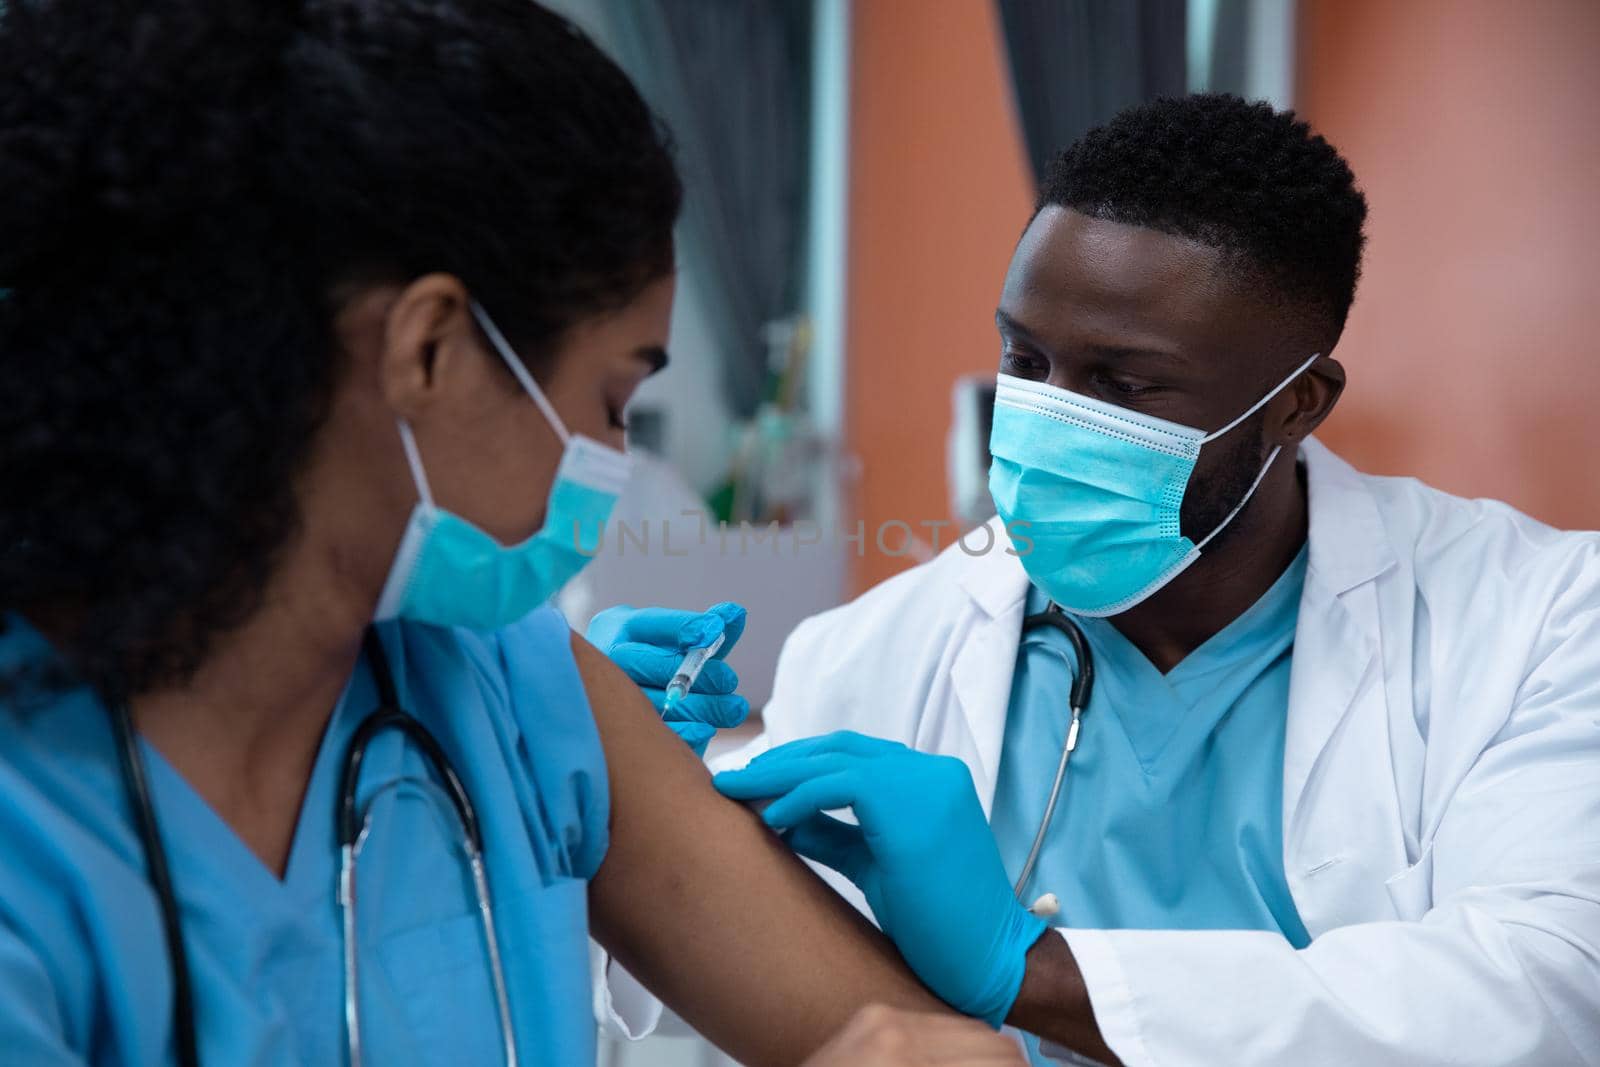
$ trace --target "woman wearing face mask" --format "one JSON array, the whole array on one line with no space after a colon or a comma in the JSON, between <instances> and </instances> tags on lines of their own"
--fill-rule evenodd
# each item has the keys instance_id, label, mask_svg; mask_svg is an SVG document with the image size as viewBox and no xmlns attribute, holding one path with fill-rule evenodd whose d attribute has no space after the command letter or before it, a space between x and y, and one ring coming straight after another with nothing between
<instances>
[{"instance_id":1,"label":"woman wearing face mask","mask_svg":"<svg viewBox=\"0 0 1600 1067\"><path fill-rule=\"evenodd\" d=\"M10 1064L586 1063L594 1057L587 965L588 923L613 954L710 1035L751 1063L797 1063L871 1000L936 1012L890 949L737 808L722 801L631 683L541 604L584 560L572 537L603 520L626 471L622 413L636 385L664 365L679 184L660 131L625 77L565 22L524 1L332 0L243 4L53 0L0 14L0 726L0 1057ZM813 1063L1013 1062L1009 1044L966 1021L879 1010L856 1019Z\"/></svg>"}]
</instances>

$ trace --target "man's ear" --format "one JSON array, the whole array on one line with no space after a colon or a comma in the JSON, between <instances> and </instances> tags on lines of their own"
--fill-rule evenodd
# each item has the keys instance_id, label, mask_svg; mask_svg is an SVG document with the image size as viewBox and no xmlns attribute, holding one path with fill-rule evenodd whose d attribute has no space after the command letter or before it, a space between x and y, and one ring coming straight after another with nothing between
<instances>
[{"instance_id":1,"label":"man's ear","mask_svg":"<svg viewBox=\"0 0 1600 1067\"><path fill-rule=\"evenodd\" d=\"M437 273L419 277L404 288L387 311L379 360L380 387L385 398L398 415L412 421L434 403L456 377L479 370L482 363L476 326L470 311L470 298L464 285L453 275Z\"/></svg>"},{"instance_id":2,"label":"man's ear","mask_svg":"<svg viewBox=\"0 0 1600 1067\"><path fill-rule=\"evenodd\" d=\"M1297 403L1282 425L1280 436L1284 444L1296 443L1311 435L1332 411L1346 384L1345 370L1339 362L1331 357L1324 357L1315 361L1297 380L1288 391Z\"/></svg>"}]
</instances>

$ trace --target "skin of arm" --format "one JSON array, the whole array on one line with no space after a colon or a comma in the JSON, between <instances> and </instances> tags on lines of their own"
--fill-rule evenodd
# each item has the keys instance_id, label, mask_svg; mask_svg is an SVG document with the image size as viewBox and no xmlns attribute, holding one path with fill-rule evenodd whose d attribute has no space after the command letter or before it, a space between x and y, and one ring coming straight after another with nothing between
<instances>
[{"instance_id":1,"label":"skin of arm","mask_svg":"<svg viewBox=\"0 0 1600 1067\"><path fill-rule=\"evenodd\" d=\"M599 651L575 634L572 647L605 748L611 796L611 838L607 856L589 887L592 932L611 954L688 1022L739 1061L757 1067L798 1064L830 1040L868 1002L922 1012L954 1014L912 976L889 941L803 864L751 811L717 794L704 767L665 725L636 686Z\"/></svg>"},{"instance_id":2,"label":"skin of arm","mask_svg":"<svg viewBox=\"0 0 1600 1067\"><path fill-rule=\"evenodd\" d=\"M1086 985L1066 940L1053 930L1041 937L1028 952L1023 983L1006 1022L1106 1064L1115 1065L1121 1062L1105 1043L1094 1017Z\"/></svg>"},{"instance_id":3,"label":"skin of arm","mask_svg":"<svg viewBox=\"0 0 1600 1067\"><path fill-rule=\"evenodd\" d=\"M988 1067L1027 1067L1027 1062L1018 1044L1005 1034L994 1031L977 1019L899 1011L871 1004L857 1013L852 1022L802 1067Z\"/></svg>"}]
</instances>

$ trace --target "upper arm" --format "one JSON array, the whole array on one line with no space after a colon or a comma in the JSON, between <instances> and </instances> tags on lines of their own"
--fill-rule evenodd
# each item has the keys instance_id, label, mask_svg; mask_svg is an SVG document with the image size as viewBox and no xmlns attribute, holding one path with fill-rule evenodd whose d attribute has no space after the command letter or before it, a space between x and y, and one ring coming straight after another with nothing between
<instances>
[{"instance_id":1,"label":"upper arm","mask_svg":"<svg viewBox=\"0 0 1600 1067\"><path fill-rule=\"evenodd\" d=\"M574 634L573 649L605 747L612 803L610 849L590 887L593 933L615 958L704 1034L745 1063L794 1064L823 1044L862 1004L873 1001L925 1011L943 1008L908 971L889 942L803 865L751 812L717 794L702 763L659 721L643 695L602 655Z\"/></svg>"}]
</instances>

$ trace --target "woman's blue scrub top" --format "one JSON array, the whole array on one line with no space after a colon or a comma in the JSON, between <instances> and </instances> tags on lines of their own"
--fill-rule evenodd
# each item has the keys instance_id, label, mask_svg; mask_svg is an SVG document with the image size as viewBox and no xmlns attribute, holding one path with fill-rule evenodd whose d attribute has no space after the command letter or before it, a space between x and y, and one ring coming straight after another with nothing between
<instances>
[{"instance_id":1,"label":"woman's blue scrub top","mask_svg":"<svg viewBox=\"0 0 1600 1067\"><path fill-rule=\"evenodd\" d=\"M491 636L404 622L380 625L403 706L435 734L477 807L520 1058L525 1065L592 1064L595 1056L587 948L586 884L606 854L609 804L603 753L560 615L546 608ZM156 900L137 838L107 712L91 695L77 690L27 706L0 701L0 1062L7 1064L162 1064L172 1061L171 977ZM157 752L144 745L153 799L171 865L193 980L200 1054L205 1064L326 1066L345 1062L341 932L336 897L335 803L343 751L356 726L377 705L372 674L363 661L334 713L316 761L283 880L267 869ZM357 870L362 1037L370 1064L491 1064L504 1059L486 954L457 820L427 786L383 787L403 778L437 779L424 755L392 729L373 739L362 770L360 798L379 793ZM14 617L0 638L0 667L49 654L39 634Z\"/></svg>"}]
</instances>

